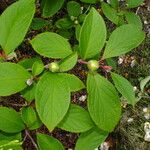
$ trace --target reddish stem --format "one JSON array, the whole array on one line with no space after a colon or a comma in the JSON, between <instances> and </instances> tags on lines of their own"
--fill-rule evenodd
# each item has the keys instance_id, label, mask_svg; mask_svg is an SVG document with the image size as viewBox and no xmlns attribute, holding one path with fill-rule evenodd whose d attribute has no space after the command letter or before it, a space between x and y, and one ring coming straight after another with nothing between
<instances>
[{"instance_id":1,"label":"reddish stem","mask_svg":"<svg viewBox=\"0 0 150 150\"><path fill-rule=\"evenodd\" d=\"M4 51L0 51L0 57L4 58L5 60L7 57Z\"/></svg>"},{"instance_id":2,"label":"reddish stem","mask_svg":"<svg viewBox=\"0 0 150 150\"><path fill-rule=\"evenodd\" d=\"M101 66L99 67L103 69L107 72L109 72L113 69L112 68L111 66Z\"/></svg>"},{"instance_id":3,"label":"reddish stem","mask_svg":"<svg viewBox=\"0 0 150 150\"><path fill-rule=\"evenodd\" d=\"M83 64L87 64L87 61L85 61L81 59L80 60L79 58L78 63Z\"/></svg>"}]
</instances>

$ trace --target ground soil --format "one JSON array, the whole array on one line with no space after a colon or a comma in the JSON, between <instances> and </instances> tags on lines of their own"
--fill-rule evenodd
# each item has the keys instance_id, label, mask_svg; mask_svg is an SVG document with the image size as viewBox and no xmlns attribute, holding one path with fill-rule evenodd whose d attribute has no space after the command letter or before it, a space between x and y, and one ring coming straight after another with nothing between
<instances>
[{"instance_id":1,"label":"ground soil","mask_svg":"<svg viewBox=\"0 0 150 150\"><path fill-rule=\"evenodd\" d=\"M146 33L146 38L142 45L133 52L127 55L124 62L121 66L118 66L120 74L121 74L129 79L135 86L139 86L139 83L138 78L142 76L144 77L150 74L150 1L146 0L144 4L138 8L138 12L137 12L140 16L144 23L144 30ZM133 148L131 143L130 145L131 147L126 146L117 146L120 145L129 145L129 138L128 135L124 136L126 134L122 131L128 132L127 127L128 129L128 125L123 122L124 117L123 117L118 126L114 132L110 134L106 141L108 142L110 146L110 150L114 150L119 149L121 150L122 147L126 150L139 150L138 148L134 149ZM36 139L35 135L37 132L44 133L54 136L62 142L66 149L66 150L70 148L73 149L75 145L75 143L79 135L77 134L70 133L59 129L55 129L52 133L49 132L47 128L43 125L43 126L35 131L29 131L30 134L36 143ZM13 60L14 62L19 61L25 58L29 58L33 56L35 56L35 52L33 51L31 47L28 43L28 39L30 39L38 33L40 31L30 31L27 36L25 42L16 50L18 58L17 60ZM15 94L15 95L8 97L1 97L0 100L0 105L10 107L12 107L18 111L19 111L24 104L25 104L25 100L19 95L21 94ZM81 80L85 81L87 72L86 67L80 64L77 64L75 68L71 72L78 76ZM86 101L84 102L79 101L79 97L86 94L86 90L83 90L77 93L72 93L72 103L75 103L86 108ZM33 144L30 138L26 136L24 132L23 131L22 136L24 140L23 145L24 150L32 150L36 149ZM2 12L7 6L13 2L14 1L11 1L7 0L5 4L4 3L2 7L0 4L0 11ZM133 56L136 60L137 64L137 68L131 68L130 65ZM133 114L132 110L129 107L124 114L125 117L131 115L131 113ZM146 146L145 147L143 146L144 149L140 148L142 150L149 150L150 146L146 143L145 142ZM107 26L112 30L113 26L109 21ZM52 60L46 60L48 59L43 58L45 64ZM62 13L55 15L55 18L57 18L57 15L63 15L63 13L61 14ZM143 139L137 142L139 142L144 143ZM143 102L150 105L150 99L149 102ZM41 15L40 14L37 10L37 16ZM149 92L149 88L146 88L147 92ZM140 103L137 105L142 105L143 107L143 103ZM142 109L143 108L139 106L136 108L140 108ZM137 11L137 9L136 9L132 11ZM100 73L104 74L106 73L102 72ZM139 112L139 110L136 111Z\"/></svg>"}]
</instances>

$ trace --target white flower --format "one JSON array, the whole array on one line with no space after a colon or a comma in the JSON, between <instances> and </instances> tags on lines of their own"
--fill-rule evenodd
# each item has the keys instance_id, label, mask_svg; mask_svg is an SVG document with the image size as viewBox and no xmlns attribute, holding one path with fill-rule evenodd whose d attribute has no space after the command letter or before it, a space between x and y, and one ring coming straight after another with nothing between
<instances>
[{"instance_id":1,"label":"white flower","mask_svg":"<svg viewBox=\"0 0 150 150\"><path fill-rule=\"evenodd\" d=\"M149 108L146 107L144 108L143 109L145 119L150 119L150 108L148 107Z\"/></svg>"},{"instance_id":2,"label":"white flower","mask_svg":"<svg viewBox=\"0 0 150 150\"><path fill-rule=\"evenodd\" d=\"M146 24L147 26L148 22L147 19L146 21L145 19L144 24Z\"/></svg>"},{"instance_id":3,"label":"white flower","mask_svg":"<svg viewBox=\"0 0 150 150\"><path fill-rule=\"evenodd\" d=\"M144 135L144 140L148 142L150 142L150 132L146 132L145 137Z\"/></svg>"},{"instance_id":4,"label":"white flower","mask_svg":"<svg viewBox=\"0 0 150 150\"><path fill-rule=\"evenodd\" d=\"M134 93L135 92L137 91L137 87L135 85L133 88Z\"/></svg>"},{"instance_id":5,"label":"white flower","mask_svg":"<svg viewBox=\"0 0 150 150\"><path fill-rule=\"evenodd\" d=\"M101 144L100 149L101 150L109 150L109 146L107 142L105 142Z\"/></svg>"},{"instance_id":6,"label":"white flower","mask_svg":"<svg viewBox=\"0 0 150 150\"><path fill-rule=\"evenodd\" d=\"M150 123L149 122L145 122L144 125L144 129L145 133L150 132Z\"/></svg>"},{"instance_id":7,"label":"white flower","mask_svg":"<svg viewBox=\"0 0 150 150\"><path fill-rule=\"evenodd\" d=\"M133 68L135 66L136 62L135 60L132 60L130 66Z\"/></svg>"},{"instance_id":8,"label":"white flower","mask_svg":"<svg viewBox=\"0 0 150 150\"><path fill-rule=\"evenodd\" d=\"M133 122L134 119L132 118L128 118L127 122L129 123Z\"/></svg>"},{"instance_id":9,"label":"white flower","mask_svg":"<svg viewBox=\"0 0 150 150\"><path fill-rule=\"evenodd\" d=\"M143 112L147 113L148 109L149 108L145 107L143 108Z\"/></svg>"},{"instance_id":10,"label":"white flower","mask_svg":"<svg viewBox=\"0 0 150 150\"><path fill-rule=\"evenodd\" d=\"M118 62L119 65L123 63L123 61L124 61L122 57L119 57Z\"/></svg>"},{"instance_id":11,"label":"white flower","mask_svg":"<svg viewBox=\"0 0 150 150\"><path fill-rule=\"evenodd\" d=\"M107 0L107 3L110 3L110 0Z\"/></svg>"},{"instance_id":12,"label":"white flower","mask_svg":"<svg viewBox=\"0 0 150 150\"><path fill-rule=\"evenodd\" d=\"M146 118L144 119L148 119L146 120L150 119L150 114L146 113L145 113L144 117Z\"/></svg>"},{"instance_id":13,"label":"white flower","mask_svg":"<svg viewBox=\"0 0 150 150\"><path fill-rule=\"evenodd\" d=\"M85 95L81 95L83 96L79 97L79 101L84 102L86 100L87 96Z\"/></svg>"}]
</instances>

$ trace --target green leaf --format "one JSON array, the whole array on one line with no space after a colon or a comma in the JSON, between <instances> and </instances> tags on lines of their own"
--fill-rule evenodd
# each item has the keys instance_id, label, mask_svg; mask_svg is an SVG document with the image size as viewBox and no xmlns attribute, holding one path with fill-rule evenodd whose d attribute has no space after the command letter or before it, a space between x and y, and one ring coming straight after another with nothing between
<instances>
[{"instance_id":1,"label":"green leaf","mask_svg":"<svg viewBox=\"0 0 150 150\"><path fill-rule=\"evenodd\" d=\"M0 107L0 130L5 131L3 132L14 133L19 132L23 130L25 127L23 122L19 113L12 109L10 109L6 107Z\"/></svg>"},{"instance_id":2,"label":"green leaf","mask_svg":"<svg viewBox=\"0 0 150 150\"><path fill-rule=\"evenodd\" d=\"M119 1L117 0L110 0L110 4L113 8L117 9L119 5Z\"/></svg>"},{"instance_id":3,"label":"green leaf","mask_svg":"<svg viewBox=\"0 0 150 150\"><path fill-rule=\"evenodd\" d=\"M32 57L34 58L28 58L24 59L17 63L22 66L26 69L31 69L35 61L40 61L41 58L37 57Z\"/></svg>"},{"instance_id":4,"label":"green leaf","mask_svg":"<svg viewBox=\"0 0 150 150\"><path fill-rule=\"evenodd\" d=\"M115 30L113 32L110 37L108 41L104 52L103 59L104 59L121 55L126 53L130 51L140 45L140 43L144 40L145 36L145 33L142 31L138 29L139 28L134 25L130 24L126 25L123 25L119 27Z\"/></svg>"},{"instance_id":5,"label":"green leaf","mask_svg":"<svg viewBox=\"0 0 150 150\"><path fill-rule=\"evenodd\" d=\"M62 76L58 75L60 74L51 73L47 72L49 73L45 73L40 80L37 85L35 97L36 99L36 105L37 111L41 120L47 127L51 132L63 118L67 112L69 107L70 101L70 91L69 87L67 83Z\"/></svg>"},{"instance_id":6,"label":"green leaf","mask_svg":"<svg viewBox=\"0 0 150 150\"><path fill-rule=\"evenodd\" d=\"M144 89L144 88L146 85L150 80L150 76L147 76L145 79L141 80L140 84L140 88L143 93Z\"/></svg>"},{"instance_id":7,"label":"green leaf","mask_svg":"<svg viewBox=\"0 0 150 150\"><path fill-rule=\"evenodd\" d=\"M30 74L21 66L20 65L8 62L4 63L0 63L0 96L8 96L16 93L22 90L27 86L26 81L30 78Z\"/></svg>"},{"instance_id":8,"label":"green leaf","mask_svg":"<svg viewBox=\"0 0 150 150\"><path fill-rule=\"evenodd\" d=\"M105 23L103 19L97 11L93 8L92 8L89 13L86 17L86 19L85 19L80 32L79 43L79 52L81 56L83 59L92 58L96 55L100 53L100 51L103 47L105 43L106 39L106 28Z\"/></svg>"},{"instance_id":9,"label":"green leaf","mask_svg":"<svg viewBox=\"0 0 150 150\"><path fill-rule=\"evenodd\" d=\"M111 73L112 78L116 88L117 88L117 89L128 102L128 103L133 105L134 106L136 102L135 94L133 88L133 87L129 81L123 77L115 73Z\"/></svg>"},{"instance_id":10,"label":"green leaf","mask_svg":"<svg viewBox=\"0 0 150 150\"><path fill-rule=\"evenodd\" d=\"M33 130L39 128L42 124L37 115L35 111L32 107L28 106L30 107L23 107L21 111L22 119L28 128L29 130Z\"/></svg>"},{"instance_id":11,"label":"green leaf","mask_svg":"<svg viewBox=\"0 0 150 150\"><path fill-rule=\"evenodd\" d=\"M79 38L81 29L81 25L79 24L75 27L75 32L76 38L79 42Z\"/></svg>"},{"instance_id":12,"label":"green leaf","mask_svg":"<svg viewBox=\"0 0 150 150\"><path fill-rule=\"evenodd\" d=\"M81 25L84 21L87 15L86 14L82 14L78 16L78 20L80 24L81 22Z\"/></svg>"},{"instance_id":13,"label":"green leaf","mask_svg":"<svg viewBox=\"0 0 150 150\"><path fill-rule=\"evenodd\" d=\"M108 135L108 133L99 129L96 127L95 127L90 130L84 133L81 133L81 134L78 139L75 147L75 150L93 150L99 147L101 144L102 143L104 142Z\"/></svg>"},{"instance_id":14,"label":"green leaf","mask_svg":"<svg viewBox=\"0 0 150 150\"><path fill-rule=\"evenodd\" d=\"M7 146L2 147L2 150L12 150L10 149L17 150L23 150L21 146L17 146L22 144L20 143L22 142L15 143L14 144L12 140L10 143L6 143L9 145ZM15 140L14 142L16 142ZM0 146L0 148L1 148L1 147Z\"/></svg>"},{"instance_id":15,"label":"green leaf","mask_svg":"<svg viewBox=\"0 0 150 150\"><path fill-rule=\"evenodd\" d=\"M71 30L65 29L59 29L58 31L59 35L63 36L64 38L69 39L73 36L73 35L75 33L71 32L73 30L69 31Z\"/></svg>"},{"instance_id":16,"label":"green leaf","mask_svg":"<svg viewBox=\"0 0 150 150\"><path fill-rule=\"evenodd\" d=\"M32 46L36 52L43 56L51 58L64 58L72 53L72 51L69 43L66 39L59 35L55 33L49 32L44 32L46 33L42 33L36 36L31 42Z\"/></svg>"},{"instance_id":17,"label":"green leaf","mask_svg":"<svg viewBox=\"0 0 150 150\"><path fill-rule=\"evenodd\" d=\"M0 132L0 149L3 150L8 150L12 149L17 150L23 150L20 145L22 145L21 139L22 140L21 136L21 132L16 134L17 133L13 134L15 133L10 133Z\"/></svg>"},{"instance_id":18,"label":"green leaf","mask_svg":"<svg viewBox=\"0 0 150 150\"><path fill-rule=\"evenodd\" d=\"M69 1L67 4L67 10L70 17L72 16L77 17L81 14L81 8L80 4L74 1Z\"/></svg>"},{"instance_id":19,"label":"green leaf","mask_svg":"<svg viewBox=\"0 0 150 150\"><path fill-rule=\"evenodd\" d=\"M89 3L93 4L98 2L98 0L80 0L80 1L85 3Z\"/></svg>"},{"instance_id":20,"label":"green leaf","mask_svg":"<svg viewBox=\"0 0 150 150\"><path fill-rule=\"evenodd\" d=\"M85 88L85 86L81 80L76 76L72 74L63 73L59 74L63 77L68 84L71 92L75 92L80 90L84 88Z\"/></svg>"},{"instance_id":21,"label":"green leaf","mask_svg":"<svg viewBox=\"0 0 150 150\"><path fill-rule=\"evenodd\" d=\"M30 28L34 30L39 30L51 24L50 23L50 22L46 20L39 18L34 18L32 21Z\"/></svg>"},{"instance_id":22,"label":"green leaf","mask_svg":"<svg viewBox=\"0 0 150 150\"><path fill-rule=\"evenodd\" d=\"M127 7L129 8L133 8L137 7L142 4L144 0L126 0L127 2Z\"/></svg>"},{"instance_id":23,"label":"green leaf","mask_svg":"<svg viewBox=\"0 0 150 150\"><path fill-rule=\"evenodd\" d=\"M103 2L101 6L102 8L102 10L105 16L111 21L115 24L118 25L119 21L119 17L117 12L118 11L113 8L108 4L104 2Z\"/></svg>"},{"instance_id":24,"label":"green leaf","mask_svg":"<svg viewBox=\"0 0 150 150\"><path fill-rule=\"evenodd\" d=\"M98 74L90 74L89 72L87 81L88 99L88 107L91 117L97 126L101 129L107 131L112 131L118 122L120 118L121 112L121 106L118 95L113 85L106 79Z\"/></svg>"},{"instance_id":25,"label":"green leaf","mask_svg":"<svg viewBox=\"0 0 150 150\"><path fill-rule=\"evenodd\" d=\"M87 131L87 130L91 129L94 125L91 119L89 114L86 110L81 107L77 105L72 104L69 109L69 110L64 118L58 126L60 128L67 131L72 132L78 133Z\"/></svg>"},{"instance_id":26,"label":"green leaf","mask_svg":"<svg viewBox=\"0 0 150 150\"><path fill-rule=\"evenodd\" d=\"M33 17L35 12L35 7L34 0L21 0L17 2L8 7L3 13L0 17L0 44L2 48L5 52L7 54L9 54L17 48L23 40L27 32Z\"/></svg>"},{"instance_id":27,"label":"green leaf","mask_svg":"<svg viewBox=\"0 0 150 150\"><path fill-rule=\"evenodd\" d=\"M132 12L126 12L125 15L126 19L128 23L128 24L132 24L138 27L140 27L138 28L142 30L142 23L140 17L136 14Z\"/></svg>"},{"instance_id":28,"label":"green leaf","mask_svg":"<svg viewBox=\"0 0 150 150\"><path fill-rule=\"evenodd\" d=\"M21 136L21 132L19 133L9 133L1 132L0 130L0 141L4 140L7 141L17 140L21 141L22 140ZM1 144L0 143L0 145L1 145Z\"/></svg>"},{"instance_id":29,"label":"green leaf","mask_svg":"<svg viewBox=\"0 0 150 150\"><path fill-rule=\"evenodd\" d=\"M37 140L39 148L39 150L64 150L64 148L62 144L56 139L52 137L45 134L38 133L37 136Z\"/></svg>"},{"instance_id":30,"label":"green leaf","mask_svg":"<svg viewBox=\"0 0 150 150\"><path fill-rule=\"evenodd\" d=\"M76 64L77 62L78 56L76 52L75 52L71 54L62 60L61 60L59 64L60 70L62 72L68 71L72 69Z\"/></svg>"},{"instance_id":31,"label":"green leaf","mask_svg":"<svg viewBox=\"0 0 150 150\"><path fill-rule=\"evenodd\" d=\"M35 61L32 67L32 72L33 76L36 76L42 73L44 69L44 65L41 59L36 61Z\"/></svg>"},{"instance_id":32,"label":"green leaf","mask_svg":"<svg viewBox=\"0 0 150 150\"><path fill-rule=\"evenodd\" d=\"M55 24L57 28L62 29L69 29L73 27L73 23L70 19L66 18L62 18L58 20L57 21Z\"/></svg>"},{"instance_id":33,"label":"green leaf","mask_svg":"<svg viewBox=\"0 0 150 150\"><path fill-rule=\"evenodd\" d=\"M106 61L108 65L109 66L110 66L114 69L118 68L117 67L117 63L116 60L112 59L114 58L109 58L107 59L106 60Z\"/></svg>"},{"instance_id":34,"label":"green leaf","mask_svg":"<svg viewBox=\"0 0 150 150\"><path fill-rule=\"evenodd\" d=\"M0 130L0 149L3 148L3 150L8 150L10 148L15 148L13 147L17 145L21 145L21 139L22 141L21 132L16 134L17 133L11 133L1 132ZM17 150L19 149L14 149Z\"/></svg>"},{"instance_id":35,"label":"green leaf","mask_svg":"<svg viewBox=\"0 0 150 150\"><path fill-rule=\"evenodd\" d=\"M43 17L50 17L57 13L61 8L64 2L64 0L41 0L42 14Z\"/></svg>"},{"instance_id":36,"label":"green leaf","mask_svg":"<svg viewBox=\"0 0 150 150\"><path fill-rule=\"evenodd\" d=\"M30 86L29 86L22 91L20 92L22 96L26 101L30 102L34 100L35 98L35 97L36 83L34 83Z\"/></svg>"}]
</instances>

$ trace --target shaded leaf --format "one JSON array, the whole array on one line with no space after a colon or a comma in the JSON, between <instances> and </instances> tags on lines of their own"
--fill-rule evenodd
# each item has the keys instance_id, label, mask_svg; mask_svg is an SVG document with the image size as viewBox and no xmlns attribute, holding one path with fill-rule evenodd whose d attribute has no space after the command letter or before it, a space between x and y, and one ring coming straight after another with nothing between
<instances>
[{"instance_id":1,"label":"shaded leaf","mask_svg":"<svg viewBox=\"0 0 150 150\"><path fill-rule=\"evenodd\" d=\"M126 19L128 23L128 24L132 24L138 26L136 27L140 27L138 28L142 30L142 23L140 17L136 14L132 12L126 12L125 15Z\"/></svg>"},{"instance_id":2,"label":"shaded leaf","mask_svg":"<svg viewBox=\"0 0 150 150\"><path fill-rule=\"evenodd\" d=\"M34 100L35 98L35 97L36 83L34 83L30 86L29 86L22 91L20 92L22 96L26 101L30 102Z\"/></svg>"},{"instance_id":3,"label":"shaded leaf","mask_svg":"<svg viewBox=\"0 0 150 150\"><path fill-rule=\"evenodd\" d=\"M39 18L34 18L32 21L30 28L34 30L39 30L49 25L51 23L49 21Z\"/></svg>"},{"instance_id":4,"label":"shaded leaf","mask_svg":"<svg viewBox=\"0 0 150 150\"><path fill-rule=\"evenodd\" d=\"M108 133L99 129L96 127L95 127L90 130L84 133L81 133L81 134L78 139L75 147L75 150L93 150L99 147L101 144L102 143L104 142L108 135Z\"/></svg>"},{"instance_id":5,"label":"shaded leaf","mask_svg":"<svg viewBox=\"0 0 150 150\"><path fill-rule=\"evenodd\" d=\"M104 2L101 4L102 10L103 12L106 17L115 24L118 25L119 21L119 17L116 9L112 8L110 5Z\"/></svg>"},{"instance_id":6,"label":"shaded leaf","mask_svg":"<svg viewBox=\"0 0 150 150\"><path fill-rule=\"evenodd\" d=\"M14 133L22 131L25 127L20 114L14 110L6 107L0 107L0 130L5 131L3 132Z\"/></svg>"},{"instance_id":7,"label":"shaded leaf","mask_svg":"<svg viewBox=\"0 0 150 150\"><path fill-rule=\"evenodd\" d=\"M29 130L33 130L39 128L42 124L37 115L35 111L32 107L28 106L30 107L23 107L21 111L22 119L28 128Z\"/></svg>"},{"instance_id":8,"label":"shaded leaf","mask_svg":"<svg viewBox=\"0 0 150 150\"><path fill-rule=\"evenodd\" d=\"M140 85L141 90L143 93L144 89L144 88L149 81L150 81L150 76L147 76L145 79L141 80Z\"/></svg>"},{"instance_id":9,"label":"shaded leaf","mask_svg":"<svg viewBox=\"0 0 150 150\"><path fill-rule=\"evenodd\" d=\"M97 0L80 0L81 2L94 4L95 3L99 1Z\"/></svg>"},{"instance_id":10,"label":"shaded leaf","mask_svg":"<svg viewBox=\"0 0 150 150\"><path fill-rule=\"evenodd\" d=\"M32 72L33 76L36 76L42 73L44 69L44 65L41 59L40 59L36 61L35 61L32 67Z\"/></svg>"},{"instance_id":11,"label":"shaded leaf","mask_svg":"<svg viewBox=\"0 0 150 150\"><path fill-rule=\"evenodd\" d=\"M70 70L76 65L78 56L76 52L75 52L71 54L62 60L61 60L59 64L60 70L62 72L64 72Z\"/></svg>"},{"instance_id":12,"label":"shaded leaf","mask_svg":"<svg viewBox=\"0 0 150 150\"><path fill-rule=\"evenodd\" d=\"M127 2L127 7L129 8L133 8L137 7L141 4L142 4L144 0L126 0Z\"/></svg>"},{"instance_id":13,"label":"shaded leaf","mask_svg":"<svg viewBox=\"0 0 150 150\"><path fill-rule=\"evenodd\" d=\"M123 77L115 73L111 73L112 78L116 88L117 88L117 89L128 102L128 103L133 105L134 106L136 102L135 94L133 88L133 87L129 81Z\"/></svg>"},{"instance_id":14,"label":"shaded leaf","mask_svg":"<svg viewBox=\"0 0 150 150\"><path fill-rule=\"evenodd\" d=\"M57 13L61 8L64 2L64 0L41 0L42 14L43 17L50 17Z\"/></svg>"},{"instance_id":15,"label":"shaded leaf","mask_svg":"<svg viewBox=\"0 0 150 150\"><path fill-rule=\"evenodd\" d=\"M45 134L38 133L37 135L37 139L38 145L40 150L64 150L64 148L62 144L56 139L52 137Z\"/></svg>"},{"instance_id":16,"label":"shaded leaf","mask_svg":"<svg viewBox=\"0 0 150 150\"><path fill-rule=\"evenodd\" d=\"M75 1L69 1L67 4L67 9L69 16L71 16L78 17L81 13L81 8L80 4Z\"/></svg>"},{"instance_id":17,"label":"shaded leaf","mask_svg":"<svg viewBox=\"0 0 150 150\"><path fill-rule=\"evenodd\" d=\"M84 132L92 128L94 125L91 119L89 114L86 110L81 107L77 105L74 105L72 104L69 109L69 110L64 118L58 126L60 128L67 131L72 132L78 133L80 132Z\"/></svg>"}]
</instances>

